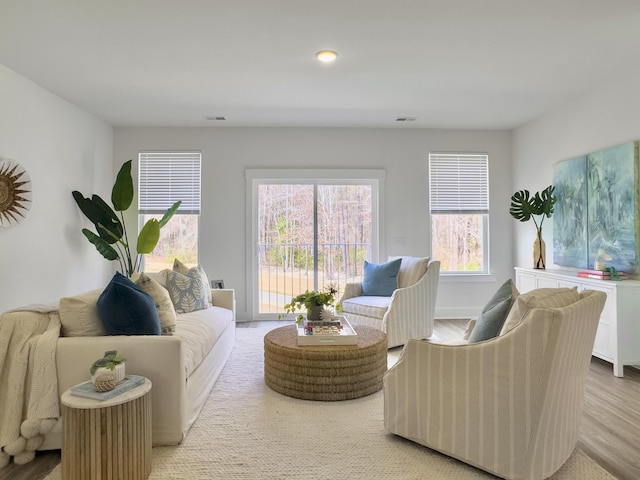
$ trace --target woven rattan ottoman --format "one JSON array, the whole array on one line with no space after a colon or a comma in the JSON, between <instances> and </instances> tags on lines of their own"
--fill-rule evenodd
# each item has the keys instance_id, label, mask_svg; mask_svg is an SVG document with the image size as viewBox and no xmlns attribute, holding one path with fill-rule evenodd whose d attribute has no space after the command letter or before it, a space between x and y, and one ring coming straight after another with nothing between
<instances>
[{"instance_id":1,"label":"woven rattan ottoman","mask_svg":"<svg viewBox=\"0 0 640 480\"><path fill-rule=\"evenodd\" d=\"M373 328L361 326L354 327L358 335L358 345L338 345L298 346L296 325L289 325L272 330L264 336L265 381L270 388L279 393L299 399L325 401L337 401L359 398L381 390L383 385L383 376L387 369L387 341L385 333Z\"/></svg>"}]
</instances>

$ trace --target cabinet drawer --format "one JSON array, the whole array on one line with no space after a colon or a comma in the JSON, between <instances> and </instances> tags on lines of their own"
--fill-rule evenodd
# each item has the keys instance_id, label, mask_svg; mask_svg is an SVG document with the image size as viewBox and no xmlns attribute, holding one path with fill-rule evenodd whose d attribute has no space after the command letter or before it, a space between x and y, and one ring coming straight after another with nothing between
<instances>
[{"instance_id":1,"label":"cabinet drawer","mask_svg":"<svg viewBox=\"0 0 640 480\"><path fill-rule=\"evenodd\" d=\"M518 274L516 277L517 288L520 293L525 293L532 290L536 289L536 277L532 275L522 274Z\"/></svg>"},{"instance_id":2,"label":"cabinet drawer","mask_svg":"<svg viewBox=\"0 0 640 480\"><path fill-rule=\"evenodd\" d=\"M558 288L558 283L557 279L550 277L543 277L541 276L536 279L537 288Z\"/></svg>"},{"instance_id":3,"label":"cabinet drawer","mask_svg":"<svg viewBox=\"0 0 640 480\"><path fill-rule=\"evenodd\" d=\"M572 288L576 287L578 292L580 292L584 289L582 284L581 283L577 281L568 280L560 279L562 280L558 280L557 284L558 288Z\"/></svg>"}]
</instances>

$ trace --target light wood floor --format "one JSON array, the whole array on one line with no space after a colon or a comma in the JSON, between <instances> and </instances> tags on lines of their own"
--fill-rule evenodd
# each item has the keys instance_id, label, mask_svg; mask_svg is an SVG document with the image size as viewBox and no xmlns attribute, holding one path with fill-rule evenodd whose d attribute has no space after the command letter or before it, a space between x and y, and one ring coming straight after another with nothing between
<instances>
[{"instance_id":1,"label":"light wood floor","mask_svg":"<svg viewBox=\"0 0 640 480\"><path fill-rule=\"evenodd\" d=\"M593 357L590 367L585 389L585 399L582 429L578 445L592 458L619 480L640 480L640 370L626 366L624 378L613 377L612 365ZM60 462L60 451L38 453L35 460L26 465L20 466L12 464L0 470L0 480L41 480ZM445 340L459 337L464 330L467 321L459 320L436 321L435 332L440 339ZM250 328L258 326L258 322L238 323L238 328ZM278 327L288 322L269 322L269 326Z\"/></svg>"}]
</instances>

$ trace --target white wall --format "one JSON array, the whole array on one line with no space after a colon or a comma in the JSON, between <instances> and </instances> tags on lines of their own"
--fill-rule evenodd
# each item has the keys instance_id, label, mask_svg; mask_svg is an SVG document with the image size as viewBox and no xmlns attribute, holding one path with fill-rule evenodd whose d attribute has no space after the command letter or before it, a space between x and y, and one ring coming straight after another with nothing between
<instances>
[{"instance_id":1,"label":"white wall","mask_svg":"<svg viewBox=\"0 0 640 480\"><path fill-rule=\"evenodd\" d=\"M427 176L428 151L459 151L488 152L490 160L491 244L492 271L495 275L489 282L453 283L441 282L438 297L438 315L451 316L476 314L502 281L512 275L511 218L508 214L508 200L511 194L511 133L503 131L463 131L441 130L282 128L115 128L114 161L119 164L131 158L136 159L140 150L162 150L197 149L203 153L202 180L202 213L200 231L200 261L210 278L223 278L226 286L236 289L239 319L250 319L250 302L246 294L246 244L247 238L245 212L245 168L383 168L386 172L384 212L386 223L382 230L384 250L380 252L380 258L401 254L425 256L430 254Z\"/></svg>"},{"instance_id":2,"label":"white wall","mask_svg":"<svg viewBox=\"0 0 640 480\"><path fill-rule=\"evenodd\" d=\"M33 201L31 210L20 224L12 228L0 228L0 312L29 303L47 303L56 301L60 296L74 294L105 285L113 271L110 263L103 259L83 237L80 230L86 224L71 195L71 190L78 189L87 195L94 192L109 195L114 176L112 155L113 131L111 127L3 66L0 64L0 103L2 110L0 117L0 158L17 161L25 168L32 181Z\"/></svg>"},{"instance_id":3,"label":"white wall","mask_svg":"<svg viewBox=\"0 0 640 480\"><path fill-rule=\"evenodd\" d=\"M527 189L531 191L539 191L553 182L554 163L608 147L632 141L640 140L640 68L625 76L610 82L593 91L576 101L514 131L513 140L513 190ZM531 221L524 224L514 220L514 243L516 266L532 267L532 244L536 233ZM553 221L550 219L545 222L543 229L543 237L547 245L547 265L552 266L552 245Z\"/></svg>"}]
</instances>

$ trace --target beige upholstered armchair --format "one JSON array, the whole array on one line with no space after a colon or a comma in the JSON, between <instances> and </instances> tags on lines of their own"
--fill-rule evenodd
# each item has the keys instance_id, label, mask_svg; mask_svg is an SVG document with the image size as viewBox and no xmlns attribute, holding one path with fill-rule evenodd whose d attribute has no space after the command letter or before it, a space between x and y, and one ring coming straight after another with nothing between
<instances>
[{"instance_id":1,"label":"beige upholstered armchair","mask_svg":"<svg viewBox=\"0 0 640 480\"><path fill-rule=\"evenodd\" d=\"M601 292L583 291L575 302L562 308L518 306L522 321L506 333L492 339L472 344L453 346L413 340L406 343L399 360L386 374L384 382L384 421L387 432L399 435L506 479L540 480L549 477L561 467L571 454L577 442L582 413L585 382L599 318L607 296ZM533 305L530 295L528 306Z\"/></svg>"},{"instance_id":2,"label":"beige upholstered armchair","mask_svg":"<svg viewBox=\"0 0 640 480\"><path fill-rule=\"evenodd\" d=\"M398 287L391 296L363 296L361 283L351 283L346 285L345 291L340 301L345 316L352 325L362 325L372 327L386 332L389 348L404 345L407 340L413 338L420 339L430 337L433 331L434 315L439 276L440 261L431 261L427 258L408 257L390 257L390 260L402 258L398 279Z\"/></svg>"}]
</instances>

